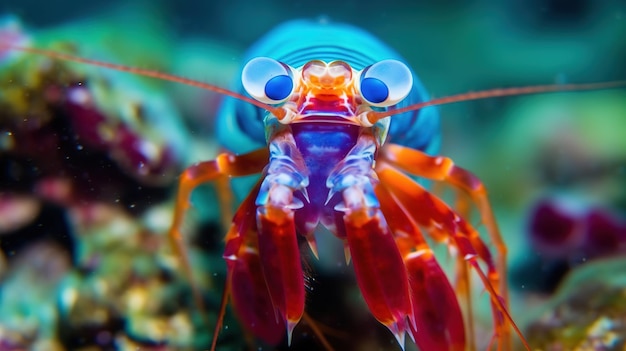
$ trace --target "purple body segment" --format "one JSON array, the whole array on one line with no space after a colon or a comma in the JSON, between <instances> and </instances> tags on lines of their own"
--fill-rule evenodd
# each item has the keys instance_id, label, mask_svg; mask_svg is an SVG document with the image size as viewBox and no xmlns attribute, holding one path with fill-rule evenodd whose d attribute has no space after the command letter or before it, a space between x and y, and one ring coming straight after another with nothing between
<instances>
[{"instance_id":1,"label":"purple body segment","mask_svg":"<svg viewBox=\"0 0 626 351\"><path fill-rule=\"evenodd\" d=\"M329 198L330 190L327 185L328 177L333 170L345 157L356 143L359 132L359 126L317 123L305 124L293 124L292 130L296 144L304 159L306 166L310 173L308 186L306 191L309 201L305 201L303 192L296 195L303 200L305 207L296 212L296 225L299 233L311 234L319 222L339 236L343 236L343 226L336 222L340 218L334 208L341 199L340 196L334 195Z\"/></svg>"}]
</instances>

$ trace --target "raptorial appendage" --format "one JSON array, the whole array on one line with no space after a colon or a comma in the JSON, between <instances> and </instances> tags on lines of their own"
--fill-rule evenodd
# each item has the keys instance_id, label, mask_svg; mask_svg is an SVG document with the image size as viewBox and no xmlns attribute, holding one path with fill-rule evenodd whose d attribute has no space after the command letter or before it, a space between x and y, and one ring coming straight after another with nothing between
<instances>
[{"instance_id":1,"label":"raptorial appendage","mask_svg":"<svg viewBox=\"0 0 626 351\"><path fill-rule=\"evenodd\" d=\"M473 345L472 335L466 335L457 295L436 260L420 231L424 231L433 241L447 244L457 252L466 267L471 267L478 275L491 298L494 332L491 343L496 345L498 350L511 349L510 332L511 325L520 334L507 311L507 293L504 285L506 281L505 252L484 188L477 178L467 171L454 165L448 158L430 156L418 151L390 144L381 149L376 166L376 173L380 181L376 189L376 194L381 204L381 208L395 237L397 246L403 257L409 278L413 310L412 327L422 326L411 330L416 343L425 349L464 350L466 346ZM484 224L498 251L495 262L489 249L471 224L443 201L423 188L404 172L448 183L469 195L477 206ZM473 316L469 315L466 320L468 329L472 330ZM469 284L467 276L460 276L462 283ZM398 157L402 154L411 153L410 157ZM479 264L480 260L485 266L485 271ZM460 291L463 295L468 291Z\"/></svg>"},{"instance_id":2,"label":"raptorial appendage","mask_svg":"<svg viewBox=\"0 0 626 351\"><path fill-rule=\"evenodd\" d=\"M343 223L345 230L346 251L353 263L360 290L371 312L379 321L390 329L400 344L404 346L404 335L409 328L408 318L412 313L407 272L403 264L402 258L396 246L393 235L380 209L380 205L374 193L373 184L377 184L377 178L372 167L376 150L376 143L371 136L361 135L357 143L348 154L335 168L328 177L327 186L330 190L330 196L340 193L342 200L334 209L343 212Z\"/></svg>"},{"instance_id":3,"label":"raptorial appendage","mask_svg":"<svg viewBox=\"0 0 626 351\"><path fill-rule=\"evenodd\" d=\"M227 281L227 286L231 291L234 307L243 326L257 337L270 344L277 344L284 337L285 327L285 320L277 317L276 311L262 268L262 262L260 257L258 227L254 214L256 210L255 200L261 185L260 181L240 206L233 219L233 223L226 237L226 245L224 255L227 265L228 274Z\"/></svg>"},{"instance_id":4,"label":"raptorial appendage","mask_svg":"<svg viewBox=\"0 0 626 351\"><path fill-rule=\"evenodd\" d=\"M286 325L289 341L293 330L303 316L305 299L305 287L293 212L304 204L293 195L295 191L304 191L308 182L306 168L290 133L283 133L275 136L269 146L269 164L263 174L260 183L250 194L238 210L227 238L226 252L224 256L229 263L229 275L231 274L234 305L247 328L266 342L276 344L284 331Z\"/></svg>"},{"instance_id":5,"label":"raptorial appendage","mask_svg":"<svg viewBox=\"0 0 626 351\"><path fill-rule=\"evenodd\" d=\"M390 228L394 236L408 274L411 301L413 306L413 313L410 318L411 336L419 347L424 350L464 350L466 343L465 332L462 313L454 290L448 278L439 265L432 251L422 235L419 228L404 209L385 187L379 185L374 190L389 221Z\"/></svg>"},{"instance_id":6,"label":"raptorial appendage","mask_svg":"<svg viewBox=\"0 0 626 351\"><path fill-rule=\"evenodd\" d=\"M379 157L373 169L373 150L364 145L373 145L360 140L344 160L336 168L329 178L329 188L336 192L341 191L343 201L334 208L344 213L345 238L362 294L372 314L393 333L402 345L406 330L421 348L427 350L466 350L468 342L457 294L422 234L422 230L435 241L445 243L458 252L468 266L476 270L491 297L495 330L493 339L499 350L509 348L509 316L506 310L506 296L499 287L502 272L498 269L489 250L474 227L440 199L426 190L392 164L393 158ZM484 191L479 187L483 193L470 193L478 204L484 218L492 217ZM472 191L472 185L466 181L475 179L469 173L462 179L454 175L444 179L468 192ZM457 174L467 172L450 164L445 164ZM435 169L425 168L420 175L438 173ZM486 273L477 262L482 261L486 267ZM436 159L423 154L422 158Z\"/></svg>"},{"instance_id":7,"label":"raptorial appendage","mask_svg":"<svg viewBox=\"0 0 626 351\"><path fill-rule=\"evenodd\" d=\"M416 183L406 172L448 182L466 192L475 200L495 239L499 239L483 187L470 173L453 165L448 159L431 157L420 152L393 145L377 150L377 143L372 135L363 132L350 150L331 170L326 178L327 200L323 207L333 206L333 210L344 214L337 219L335 234L345 241L346 253L353 263L359 287L372 314L395 335L402 346L407 332L423 350L464 350L473 342L467 333L457 294L433 253L422 233L454 248L463 259L464 264L477 272L490 295L495 329L493 340L501 351L508 349L510 316L506 310L506 295L500 287L504 272L494 261L489 250L474 228L451 207ZM268 150L239 156L223 154L214 161L201 163L188 169L181 178L172 237L185 258L178 230L191 192L198 184L226 177L246 175L261 171L265 162L269 161L258 184L238 209L226 238L225 258L228 266L227 289L243 325L256 336L271 344L279 343L286 329L289 338L304 314L305 286L297 235L296 212L311 210L307 188L309 184L309 170L290 132L275 133ZM411 163L399 154L411 152ZM486 272L477 262L484 262ZM471 314L466 322L471 325Z\"/></svg>"},{"instance_id":8,"label":"raptorial appendage","mask_svg":"<svg viewBox=\"0 0 626 351\"><path fill-rule=\"evenodd\" d=\"M505 272L494 261L489 250L474 228L452 208L418 184L404 172L419 170L419 175L449 182L469 194L475 199L483 218L492 218L484 189L470 173L453 165L448 159L435 158L411 149L414 165L404 159L398 160L398 153L408 151L398 146L382 147L374 166L376 143L371 134L361 134L355 145L330 172L326 180L328 199L323 207L333 206L333 210L344 214L337 219L335 234L345 241L347 258L352 260L360 290L372 314L395 335L402 346L407 332L423 350L464 350L473 343L468 333L455 289L439 264L424 236L453 247L463 259L464 264L477 272L490 296L495 329L493 340L500 351L509 349L509 325L513 325L506 309L506 295L499 286ZM234 306L244 327L257 337L271 344L279 343L286 329L288 337L304 315L305 287L297 234L296 212L311 210L307 189L309 182L308 170L291 134L285 131L276 135L270 143L269 152L261 151L239 156L223 154L213 161L198 164L188 169L181 178L180 189L171 236L185 257L179 231L191 191L201 183L226 177L246 175L261 171L265 162L269 161L257 185L239 207L226 238L225 258L228 269L226 296L232 297ZM472 315L465 318L471 326ZM218 328L224 313L222 307ZM485 264L485 272L478 262Z\"/></svg>"},{"instance_id":9,"label":"raptorial appendage","mask_svg":"<svg viewBox=\"0 0 626 351\"><path fill-rule=\"evenodd\" d=\"M507 258L507 250L498 228L487 194L487 190L479 178L467 170L455 165L451 159L445 157L428 155L420 151L398 145L390 144L381 150L380 156L381 165L390 165L409 174L449 184L464 194L468 195L477 209L488 236L495 249L494 256L480 237L477 230L460 216L461 220L460 225L462 236L455 235L452 243L460 250L459 261L462 266L458 277L457 290L468 298L467 288L462 288L469 286L467 271L469 267L473 267L491 298L495 333L491 342L497 341L498 349L511 349L511 329L517 334L525 348L531 350L508 311ZM438 203L437 207L449 213L453 210L441 200L432 195L427 194ZM473 318L470 305L468 319L468 330L473 331ZM481 260L486 264L487 273L480 269L477 260ZM438 237L436 230L430 229L431 236ZM419 193L427 193L422 189Z\"/></svg>"}]
</instances>

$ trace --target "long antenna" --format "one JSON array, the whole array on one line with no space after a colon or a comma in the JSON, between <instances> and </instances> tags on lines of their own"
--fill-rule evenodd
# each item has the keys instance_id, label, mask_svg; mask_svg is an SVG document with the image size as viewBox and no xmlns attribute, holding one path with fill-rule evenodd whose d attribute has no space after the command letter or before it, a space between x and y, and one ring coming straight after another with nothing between
<instances>
[{"instance_id":1,"label":"long antenna","mask_svg":"<svg viewBox=\"0 0 626 351\"><path fill-rule=\"evenodd\" d=\"M626 87L626 79L608 82L573 84L555 84L495 89L464 93L435 99L393 110L383 111L371 111L367 113L367 118L372 125L383 118L421 109L430 106L439 106L459 102L480 100L490 98L556 92L567 92L591 90L621 88ZM109 63L44 49L16 46L0 42L0 49L6 49L37 54L56 59L81 63L149 77L183 84L226 95L251 104L268 111L280 119L287 113L283 108L271 106L232 91L207 83L157 71L118 64Z\"/></svg>"},{"instance_id":2,"label":"long antenna","mask_svg":"<svg viewBox=\"0 0 626 351\"><path fill-rule=\"evenodd\" d=\"M622 88L626 87L626 80L613 81L596 83L570 84L557 84L507 88L486 90L481 91L464 93L435 99L412 105L399 109L384 111L372 111L367 114L367 119L373 124L379 120L388 116L401 114L406 112L415 111L430 106L437 106L459 102L470 101L499 97L526 95L542 93L557 92L567 92L591 90L603 89Z\"/></svg>"},{"instance_id":3,"label":"long antenna","mask_svg":"<svg viewBox=\"0 0 626 351\"><path fill-rule=\"evenodd\" d=\"M152 70L105 62L81 57L69 54L44 49L16 46L4 43L0 43L0 49L6 49L36 54L56 59L81 63L129 73L173 82L187 85L229 96L251 104L268 111L277 116L284 116L284 110L280 108L274 107L260 102L251 98L211 84L170 74Z\"/></svg>"}]
</instances>

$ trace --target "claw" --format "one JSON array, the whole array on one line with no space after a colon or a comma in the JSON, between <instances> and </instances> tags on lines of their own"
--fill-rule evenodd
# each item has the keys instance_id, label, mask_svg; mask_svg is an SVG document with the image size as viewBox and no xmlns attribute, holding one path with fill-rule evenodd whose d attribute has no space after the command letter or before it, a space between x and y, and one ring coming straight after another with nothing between
<instances>
[{"instance_id":1,"label":"claw","mask_svg":"<svg viewBox=\"0 0 626 351\"><path fill-rule=\"evenodd\" d=\"M350 249L348 245L344 245L344 253L346 265L347 266L349 265L351 260L351 256Z\"/></svg>"},{"instance_id":2,"label":"claw","mask_svg":"<svg viewBox=\"0 0 626 351\"><path fill-rule=\"evenodd\" d=\"M255 208L254 200L259 189L259 184L243 202L234 217L232 226L226 237L226 244L224 256L227 263L229 284L235 310L241 321L242 325L263 341L272 345L278 344L284 336L285 324L283 320L276 318L276 313L261 267L261 260L259 256L257 229L256 221L249 215Z\"/></svg>"},{"instance_id":3,"label":"claw","mask_svg":"<svg viewBox=\"0 0 626 351\"><path fill-rule=\"evenodd\" d=\"M235 261L227 261L228 268L232 273L231 285L232 289L233 305L243 325L247 328L256 336L265 342L271 345L277 345L282 339L284 335L285 325L283 320L276 318L275 310L261 270L261 262L257 252L247 250Z\"/></svg>"},{"instance_id":4,"label":"claw","mask_svg":"<svg viewBox=\"0 0 626 351\"><path fill-rule=\"evenodd\" d=\"M307 242L311 251L315 257L315 258L319 260L318 246L317 245L316 239L314 234L307 234L306 237Z\"/></svg>"},{"instance_id":5,"label":"claw","mask_svg":"<svg viewBox=\"0 0 626 351\"><path fill-rule=\"evenodd\" d=\"M409 287L407 274L400 254L388 226L380 210L375 208L357 207L358 201L345 201L351 204L352 208L347 210L344 216L347 240L359 286L365 300L371 312L377 320L389 328L399 341L404 341L404 335L407 328L406 318L412 314L412 308L409 296ZM344 197L351 197L351 200L356 200L357 191L350 191L349 195L344 192Z\"/></svg>"},{"instance_id":6,"label":"claw","mask_svg":"<svg viewBox=\"0 0 626 351\"><path fill-rule=\"evenodd\" d=\"M287 332L290 339L294 327L300 320L304 312L305 294L305 285L295 227L293 211L282 207L275 207L270 205L257 208L257 213L259 248L259 255L261 259L261 265L274 308L276 308L287 325Z\"/></svg>"},{"instance_id":7,"label":"claw","mask_svg":"<svg viewBox=\"0 0 626 351\"><path fill-rule=\"evenodd\" d=\"M221 154L214 160L199 163L187 168L181 176L179 182L179 187L172 225L169 231L169 237L176 252L181 261L184 270L191 284L196 305L203 311L203 306L200 292L193 278L191 267L181 231L185 215L190 205L189 199L194 189L202 184L228 177L248 175L261 172L266 163L268 152L265 148L250 153L236 156L227 153ZM235 216L231 230L227 239L226 252L224 256L227 260L238 260L241 248L245 250L244 236L253 228L254 222L247 219L245 210L254 205L254 196L249 196ZM228 274L227 285L224 290L221 307L213 336L211 350L215 350L218 336L224 316L230 288L232 284L251 282L250 284L260 290L258 283L250 280L254 275L248 276L234 273L238 267L231 264ZM273 340L269 333L262 332L254 333L261 338L267 336L267 340ZM251 312L252 314L244 313L242 319L250 317L254 318L256 312ZM250 261L243 259L243 268L250 268ZM238 301L247 300L234 293L233 298ZM260 184L258 184L253 193L258 193ZM249 301L247 307L255 304ZM236 264L240 264L239 260Z\"/></svg>"},{"instance_id":8,"label":"claw","mask_svg":"<svg viewBox=\"0 0 626 351\"><path fill-rule=\"evenodd\" d=\"M417 345L423 350L448 350L461 351L465 349L465 334L462 313L454 289L450 284L447 277L441 268L430 250L411 252L405 256L405 264L408 270L411 292L411 297L414 304L414 313L410 318L411 322L410 331Z\"/></svg>"},{"instance_id":9,"label":"claw","mask_svg":"<svg viewBox=\"0 0 626 351\"><path fill-rule=\"evenodd\" d=\"M521 332L514 322L507 310L507 300L498 289L500 277L500 273L496 267L486 246L474 228L459 216L440 199L428 192L408 177L389 166L381 166L377 171L381 180L414 221L420 225L426 227L438 226L442 229L441 233L446 235L450 244L456 247L468 266L473 268L479 276L484 286L490 294L492 311L498 348L507 348L510 337L509 324L520 337L525 347L530 350ZM487 275L478 263L478 258L487 265ZM420 203L419 212L413 205L417 199Z\"/></svg>"},{"instance_id":10,"label":"claw","mask_svg":"<svg viewBox=\"0 0 626 351\"><path fill-rule=\"evenodd\" d=\"M456 295L445 274L437 262L435 257L422 236L417 225L406 212L383 186L376 186L375 191L384 212L389 214L389 218L394 218L389 223L391 229L394 234L397 245L403 257L404 263L408 274L413 313L409 318L409 334L415 343L423 350L464 350L466 344L462 313L459 306Z\"/></svg>"},{"instance_id":11,"label":"claw","mask_svg":"<svg viewBox=\"0 0 626 351\"><path fill-rule=\"evenodd\" d=\"M404 351L405 347L406 327L406 321L401 324L395 323L391 324L393 325L387 326L394 336L402 349Z\"/></svg>"}]
</instances>

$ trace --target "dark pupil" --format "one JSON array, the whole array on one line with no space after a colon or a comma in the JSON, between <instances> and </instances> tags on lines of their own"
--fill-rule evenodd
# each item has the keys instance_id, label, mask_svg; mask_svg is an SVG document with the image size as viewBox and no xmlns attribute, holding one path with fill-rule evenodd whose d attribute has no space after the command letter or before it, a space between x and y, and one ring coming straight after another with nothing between
<instances>
[{"instance_id":1,"label":"dark pupil","mask_svg":"<svg viewBox=\"0 0 626 351\"><path fill-rule=\"evenodd\" d=\"M272 78L266 83L265 88L265 93L267 97L273 100L282 100L288 97L291 92L293 88L293 84L292 80L289 76L285 75L280 75Z\"/></svg>"},{"instance_id":2,"label":"dark pupil","mask_svg":"<svg viewBox=\"0 0 626 351\"><path fill-rule=\"evenodd\" d=\"M372 103L380 103L386 100L389 92L388 88L385 83L380 80L376 78L366 78L361 81L361 93L364 98L368 101Z\"/></svg>"}]
</instances>

